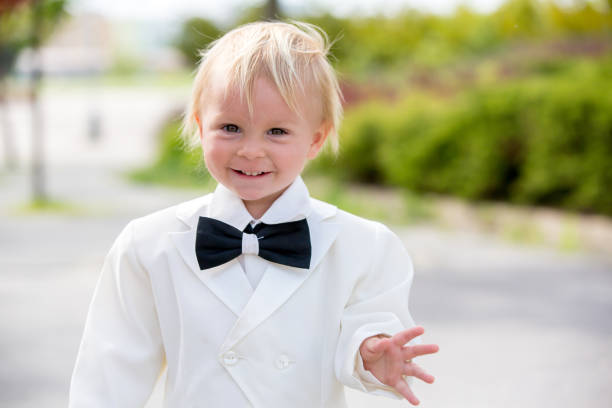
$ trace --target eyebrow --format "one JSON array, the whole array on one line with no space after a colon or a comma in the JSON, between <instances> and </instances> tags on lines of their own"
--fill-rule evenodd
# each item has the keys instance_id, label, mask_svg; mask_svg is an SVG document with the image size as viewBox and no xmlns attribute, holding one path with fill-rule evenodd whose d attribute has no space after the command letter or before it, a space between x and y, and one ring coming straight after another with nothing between
<instances>
[{"instance_id":1,"label":"eyebrow","mask_svg":"<svg viewBox=\"0 0 612 408\"><path fill-rule=\"evenodd\" d=\"M234 121L239 122L247 120L251 120L252 118L244 115L235 111L229 110L225 110L221 109L217 111L212 115L213 121L218 121L222 119L225 121ZM292 112L292 116L290 117L283 115L282 116L278 115L267 120L268 123L272 123L272 127L285 126L290 126L295 125L295 122L303 118L299 115Z\"/></svg>"}]
</instances>

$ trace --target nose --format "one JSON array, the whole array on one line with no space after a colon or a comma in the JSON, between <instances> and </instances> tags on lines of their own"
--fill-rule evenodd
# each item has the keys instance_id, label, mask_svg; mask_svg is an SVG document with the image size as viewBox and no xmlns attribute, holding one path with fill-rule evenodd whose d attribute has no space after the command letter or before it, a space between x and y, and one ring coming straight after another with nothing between
<instances>
[{"instance_id":1,"label":"nose","mask_svg":"<svg viewBox=\"0 0 612 408\"><path fill-rule=\"evenodd\" d=\"M241 145L238 150L237 154L247 159L251 160L264 157L265 155L264 149L262 144L259 140L254 140L254 138L245 137Z\"/></svg>"}]
</instances>

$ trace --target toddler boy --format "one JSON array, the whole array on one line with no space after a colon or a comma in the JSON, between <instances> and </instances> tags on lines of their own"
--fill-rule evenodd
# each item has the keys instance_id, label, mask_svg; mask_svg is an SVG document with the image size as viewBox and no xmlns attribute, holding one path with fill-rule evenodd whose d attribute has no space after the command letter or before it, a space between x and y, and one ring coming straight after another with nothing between
<instances>
[{"instance_id":1,"label":"toddler boy","mask_svg":"<svg viewBox=\"0 0 612 408\"><path fill-rule=\"evenodd\" d=\"M434 379L411 360L416 356L437 352L438 346L412 344L424 329L415 326L408 310L408 296L413 274L411 261L399 239L386 226L350 214L310 197L300 175L307 161L316 157L326 141L337 147L337 131L342 113L340 92L335 74L327 59L328 47L325 35L310 24L269 22L244 25L226 34L206 49L197 73L184 127L188 143L201 145L208 171L219 184L213 193L131 221L116 240L107 257L91 305L71 385L70 407L143 407L162 369L166 368L165 407L346 407L343 385L377 394L407 399L413 404L419 404L404 377L416 377L431 384Z\"/></svg>"}]
</instances>

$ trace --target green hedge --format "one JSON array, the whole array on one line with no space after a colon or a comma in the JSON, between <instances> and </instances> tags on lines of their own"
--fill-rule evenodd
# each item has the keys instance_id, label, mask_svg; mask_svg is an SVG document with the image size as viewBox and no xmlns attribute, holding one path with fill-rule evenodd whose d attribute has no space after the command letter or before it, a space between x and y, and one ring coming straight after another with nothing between
<instances>
[{"instance_id":1,"label":"green hedge","mask_svg":"<svg viewBox=\"0 0 612 408\"><path fill-rule=\"evenodd\" d=\"M184 144L180 138L180 122L179 115L173 115L164 125L160 130L159 135L159 145L158 156L152 165L132 172L128 175L135 181L149 183L161 183L181 187L202 187L209 188L214 182L207 171L203 162L201 149L196 149L189 151L185 151Z\"/></svg>"},{"instance_id":2,"label":"green hedge","mask_svg":"<svg viewBox=\"0 0 612 408\"><path fill-rule=\"evenodd\" d=\"M612 111L612 63L600 65L586 64L557 77L535 78L475 90L442 104L417 98L409 99L400 104L370 103L347 112L341 135L341 152L337 160L327 154L313 169L352 180L393 184L414 190L456 195L470 199L501 200L529 204L557 206L568 209L612 215Z\"/></svg>"}]
</instances>

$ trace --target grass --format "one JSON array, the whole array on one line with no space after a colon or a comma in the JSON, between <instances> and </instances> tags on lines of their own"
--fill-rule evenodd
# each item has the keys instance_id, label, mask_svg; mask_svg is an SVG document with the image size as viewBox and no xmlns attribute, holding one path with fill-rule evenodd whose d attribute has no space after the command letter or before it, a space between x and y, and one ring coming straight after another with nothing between
<instances>
[{"instance_id":1,"label":"grass","mask_svg":"<svg viewBox=\"0 0 612 408\"><path fill-rule=\"evenodd\" d=\"M35 199L15 207L14 212L17 215L27 216L36 215L59 215L78 216L85 215L88 213L87 209L70 203L49 198L45 199Z\"/></svg>"},{"instance_id":2,"label":"grass","mask_svg":"<svg viewBox=\"0 0 612 408\"><path fill-rule=\"evenodd\" d=\"M193 80L192 75L189 71L180 71L178 72L161 73L117 74L108 73L101 75L75 76L65 77L44 77L42 84L42 91L64 91L78 90L82 88L105 88L109 87L130 88L155 88L159 87L168 88L190 88ZM11 77L9 89L11 93L25 95L28 93L29 78L25 77Z\"/></svg>"},{"instance_id":3,"label":"grass","mask_svg":"<svg viewBox=\"0 0 612 408\"><path fill-rule=\"evenodd\" d=\"M526 221L524 222L516 222L509 224L501 224L501 232L502 238L515 243L535 245L541 244L544 242L544 238L540 230L533 224Z\"/></svg>"},{"instance_id":4,"label":"grass","mask_svg":"<svg viewBox=\"0 0 612 408\"><path fill-rule=\"evenodd\" d=\"M131 171L125 174L128 179L133 182L145 184L155 184L162 185L174 188L201 190L205 189L212 190L216 184L204 168L200 167L183 171L179 168L162 163L158 163L151 166Z\"/></svg>"},{"instance_id":5,"label":"grass","mask_svg":"<svg viewBox=\"0 0 612 408\"><path fill-rule=\"evenodd\" d=\"M558 248L563 251L568 252L574 252L580 250L582 246L576 224L567 218L563 220L562 230L559 239L558 244Z\"/></svg>"},{"instance_id":6,"label":"grass","mask_svg":"<svg viewBox=\"0 0 612 408\"><path fill-rule=\"evenodd\" d=\"M429 200L423 196L390 188L352 183L345 183L328 177L306 174L304 178L312 196L316 198L330 203L345 211L367 218L376 220L386 223L404 225L433 220L436 216Z\"/></svg>"}]
</instances>

